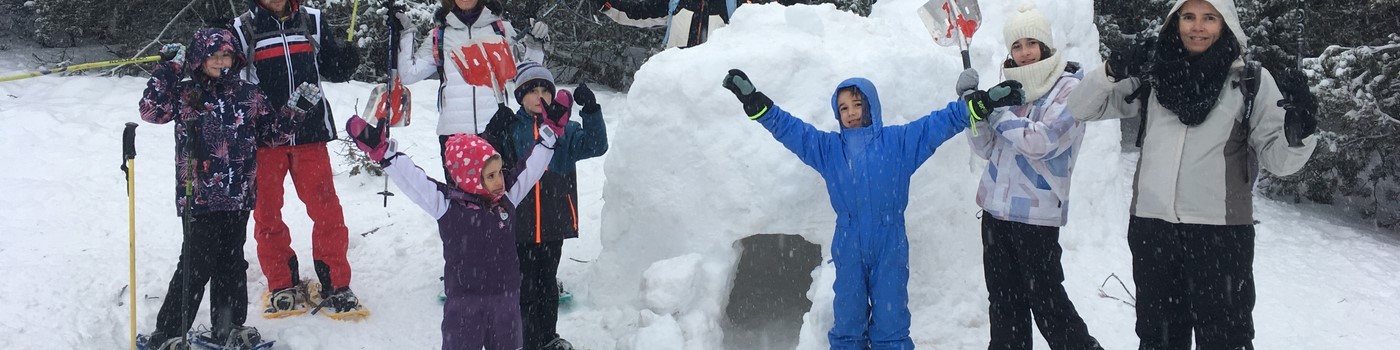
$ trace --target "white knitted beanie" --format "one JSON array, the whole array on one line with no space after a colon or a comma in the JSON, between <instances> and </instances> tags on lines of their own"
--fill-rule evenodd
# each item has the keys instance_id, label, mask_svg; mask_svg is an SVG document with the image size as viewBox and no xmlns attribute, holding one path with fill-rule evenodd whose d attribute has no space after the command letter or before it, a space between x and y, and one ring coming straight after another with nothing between
<instances>
[{"instance_id":1,"label":"white knitted beanie","mask_svg":"<svg viewBox=\"0 0 1400 350\"><path fill-rule=\"evenodd\" d=\"M1005 43L1008 48L1021 38L1032 38L1044 43L1048 48L1055 49L1050 23L1032 3L1023 3L1008 19L1004 29Z\"/></svg>"}]
</instances>

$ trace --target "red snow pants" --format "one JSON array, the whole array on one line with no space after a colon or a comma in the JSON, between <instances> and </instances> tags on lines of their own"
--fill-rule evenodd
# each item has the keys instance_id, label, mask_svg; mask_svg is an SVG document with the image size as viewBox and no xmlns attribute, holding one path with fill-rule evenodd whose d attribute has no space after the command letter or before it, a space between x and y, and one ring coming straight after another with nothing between
<instances>
[{"instance_id":1,"label":"red snow pants","mask_svg":"<svg viewBox=\"0 0 1400 350\"><path fill-rule=\"evenodd\" d=\"M270 291L291 287L299 276L295 252L290 246L291 238L288 226L283 222L281 211L284 199L284 181L289 172L298 196L305 205L308 215L313 222L312 239L315 270L324 288L347 288L351 280L351 270L346 256L348 248L348 232L339 200L335 191L326 142L300 145L260 148L257 152L257 199L253 217L259 264L267 278Z\"/></svg>"}]
</instances>

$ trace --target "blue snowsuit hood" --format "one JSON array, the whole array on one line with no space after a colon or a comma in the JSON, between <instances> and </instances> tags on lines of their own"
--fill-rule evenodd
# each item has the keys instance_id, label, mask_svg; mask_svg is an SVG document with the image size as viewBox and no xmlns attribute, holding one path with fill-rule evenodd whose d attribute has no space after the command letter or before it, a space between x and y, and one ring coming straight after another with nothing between
<instances>
[{"instance_id":1,"label":"blue snowsuit hood","mask_svg":"<svg viewBox=\"0 0 1400 350\"><path fill-rule=\"evenodd\" d=\"M782 144L823 177L837 218L831 249L836 271L834 310L836 321L828 336L833 349L913 349L913 343L909 336L910 314L908 308L908 244L905 232L904 212L908 202L911 177L921 164L931 157L938 146L968 127L967 108L957 100L944 107L906 125L884 126L879 96L873 84L865 78L852 78L839 83L832 96L833 113L840 123L836 99L841 89L853 86L864 95L869 126L831 132L818 130L775 105L757 120Z\"/></svg>"}]
</instances>

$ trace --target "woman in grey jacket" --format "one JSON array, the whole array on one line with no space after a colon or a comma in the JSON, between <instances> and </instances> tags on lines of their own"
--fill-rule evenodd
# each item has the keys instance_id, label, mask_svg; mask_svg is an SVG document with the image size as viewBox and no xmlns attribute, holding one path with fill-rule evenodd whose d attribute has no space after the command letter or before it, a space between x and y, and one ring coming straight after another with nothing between
<instances>
[{"instance_id":1,"label":"woman in grey jacket","mask_svg":"<svg viewBox=\"0 0 1400 350\"><path fill-rule=\"evenodd\" d=\"M1169 12L1155 48L1131 50L1129 55L1114 54L1103 68L1088 74L1071 96L1070 110L1075 118L1084 121L1137 116L1142 103L1146 103L1142 152L1135 180L1128 235L1138 300L1136 331L1140 339L1140 349L1188 349L1194 332L1199 349L1252 349L1253 329L1252 314L1255 298L1252 269L1254 248L1252 193L1258 167L1280 176L1295 173L1306 163L1315 148L1315 106L1308 97L1288 108L1278 106L1284 95L1267 69L1259 71L1257 93L1249 104L1242 89L1247 70L1241 55L1247 43L1232 0L1177 0ZM1289 147L1285 127L1299 133L1298 147ZM1146 100L1127 98L1143 86L1151 88Z\"/></svg>"}]
</instances>

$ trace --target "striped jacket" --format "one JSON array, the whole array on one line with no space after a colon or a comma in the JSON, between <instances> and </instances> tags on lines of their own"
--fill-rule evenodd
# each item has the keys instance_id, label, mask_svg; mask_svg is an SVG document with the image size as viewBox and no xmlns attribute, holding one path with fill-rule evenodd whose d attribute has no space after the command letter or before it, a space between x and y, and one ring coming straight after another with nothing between
<instances>
[{"instance_id":1,"label":"striped jacket","mask_svg":"<svg viewBox=\"0 0 1400 350\"><path fill-rule=\"evenodd\" d=\"M1067 103L1070 94L1080 82L1082 72L1069 73L1062 70L1050 91L1034 101L1020 106L1001 109L988 120L977 122L983 132L975 135L968 133L973 152L981 158L989 160L979 185L976 200L987 214L1001 220L1044 226L1064 226L1067 220L1070 183L1077 150L1082 142L1085 127L1071 116Z\"/></svg>"},{"instance_id":2,"label":"striped jacket","mask_svg":"<svg viewBox=\"0 0 1400 350\"><path fill-rule=\"evenodd\" d=\"M284 105L295 87L303 83L320 84L322 77L331 82L349 81L360 62L359 54L354 46L339 40L335 35L321 35L329 30L319 10L300 6L298 0L288 0L293 14L282 20L258 4L258 0L248 0L249 13L234 19L232 27L238 38L240 50L249 56L249 67L243 71L243 78L258 85L273 106ZM323 99L297 126L292 145L326 142L337 138L337 127L327 100Z\"/></svg>"}]
</instances>

